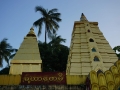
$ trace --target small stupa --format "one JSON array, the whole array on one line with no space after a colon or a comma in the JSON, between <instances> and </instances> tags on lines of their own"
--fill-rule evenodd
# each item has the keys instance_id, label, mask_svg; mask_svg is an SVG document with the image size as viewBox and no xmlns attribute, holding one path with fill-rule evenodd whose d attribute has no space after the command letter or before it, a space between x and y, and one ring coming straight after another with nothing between
<instances>
[{"instance_id":1,"label":"small stupa","mask_svg":"<svg viewBox=\"0 0 120 90\"><path fill-rule=\"evenodd\" d=\"M19 49L13 59L12 61L11 59L10 65L10 69L9 74L17 75L18 74L22 74L22 72L42 72L41 66L42 62L40 55L40 50L39 52L38 44L36 36L34 32L34 30L35 29L31 28L28 34L25 36L23 41Z\"/></svg>"}]
</instances>

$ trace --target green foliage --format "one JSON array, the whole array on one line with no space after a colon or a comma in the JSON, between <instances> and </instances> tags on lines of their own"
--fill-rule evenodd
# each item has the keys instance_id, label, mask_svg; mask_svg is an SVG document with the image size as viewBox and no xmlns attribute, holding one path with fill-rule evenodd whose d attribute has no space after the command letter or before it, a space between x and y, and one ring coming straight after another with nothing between
<instances>
[{"instance_id":1,"label":"green foliage","mask_svg":"<svg viewBox=\"0 0 120 90\"><path fill-rule=\"evenodd\" d=\"M68 47L61 44L59 43L64 42L65 42L65 39L63 39L59 36L57 36L55 40L55 37L53 40L46 44L39 41L38 44L40 52L41 58L43 62L43 68L42 66L43 70L44 71L66 71L66 66L69 52L69 48Z\"/></svg>"},{"instance_id":2,"label":"green foliage","mask_svg":"<svg viewBox=\"0 0 120 90\"><path fill-rule=\"evenodd\" d=\"M112 49L115 51L118 58L119 60L120 58L120 46L116 46Z\"/></svg>"},{"instance_id":3,"label":"green foliage","mask_svg":"<svg viewBox=\"0 0 120 90\"><path fill-rule=\"evenodd\" d=\"M9 66L9 61L10 59L13 58L14 55L16 54L14 52L16 52L17 51L17 49L13 49L12 46L9 43L7 43L7 39L5 38L0 42L0 65L2 67L3 66L3 60L5 60L8 63L8 66ZM13 54L14 53L14 54Z\"/></svg>"},{"instance_id":4,"label":"green foliage","mask_svg":"<svg viewBox=\"0 0 120 90\"><path fill-rule=\"evenodd\" d=\"M65 44L66 39L61 38L61 36L57 36L57 34L53 35L51 38L52 40L48 43L55 47L59 46L63 41Z\"/></svg>"},{"instance_id":5,"label":"green foliage","mask_svg":"<svg viewBox=\"0 0 120 90\"><path fill-rule=\"evenodd\" d=\"M120 46L116 46L112 49L116 52L116 51L120 52Z\"/></svg>"},{"instance_id":6,"label":"green foliage","mask_svg":"<svg viewBox=\"0 0 120 90\"><path fill-rule=\"evenodd\" d=\"M3 68L0 72L0 76L1 75L9 74L10 67L5 67L7 68Z\"/></svg>"},{"instance_id":7,"label":"green foliage","mask_svg":"<svg viewBox=\"0 0 120 90\"><path fill-rule=\"evenodd\" d=\"M52 35L56 33L56 29L57 31L59 27L58 22L60 22L61 21L60 16L62 14L58 13L58 9L55 8L50 10L44 9L44 8L40 6L36 6L35 9L36 13L38 11L41 13L42 17L41 17L36 21L33 23L34 26L39 27L38 33L38 37L41 33L41 30L44 23L45 27L45 44L46 42L46 34L48 34L48 38L51 38Z\"/></svg>"}]
</instances>

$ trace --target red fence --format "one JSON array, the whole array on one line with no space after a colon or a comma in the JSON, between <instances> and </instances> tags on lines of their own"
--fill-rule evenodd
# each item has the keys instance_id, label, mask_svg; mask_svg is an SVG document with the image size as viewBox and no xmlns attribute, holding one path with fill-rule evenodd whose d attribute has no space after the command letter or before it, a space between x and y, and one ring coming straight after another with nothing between
<instances>
[{"instance_id":1,"label":"red fence","mask_svg":"<svg viewBox=\"0 0 120 90\"><path fill-rule=\"evenodd\" d=\"M44 85L45 84L50 85L54 85L58 84L65 85L66 83L66 73L64 72L23 72L21 78L21 85L40 85L40 84Z\"/></svg>"}]
</instances>

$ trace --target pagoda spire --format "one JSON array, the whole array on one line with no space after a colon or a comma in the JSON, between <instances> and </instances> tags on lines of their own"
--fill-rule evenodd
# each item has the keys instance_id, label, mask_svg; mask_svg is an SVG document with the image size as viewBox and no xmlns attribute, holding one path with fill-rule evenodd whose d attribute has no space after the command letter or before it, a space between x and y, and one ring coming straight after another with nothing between
<instances>
[{"instance_id":1,"label":"pagoda spire","mask_svg":"<svg viewBox=\"0 0 120 90\"><path fill-rule=\"evenodd\" d=\"M82 12L81 16L80 21L88 21L84 14Z\"/></svg>"},{"instance_id":2,"label":"pagoda spire","mask_svg":"<svg viewBox=\"0 0 120 90\"><path fill-rule=\"evenodd\" d=\"M36 37L35 32L34 34L34 29L35 28L31 27L29 33L25 36L30 37L31 36L32 37Z\"/></svg>"}]
</instances>

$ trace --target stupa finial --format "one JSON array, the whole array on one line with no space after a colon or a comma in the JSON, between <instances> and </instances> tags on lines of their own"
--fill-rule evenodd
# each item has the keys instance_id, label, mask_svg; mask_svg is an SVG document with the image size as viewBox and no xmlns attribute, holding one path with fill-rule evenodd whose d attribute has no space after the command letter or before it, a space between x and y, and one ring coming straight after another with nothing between
<instances>
[{"instance_id":1,"label":"stupa finial","mask_svg":"<svg viewBox=\"0 0 120 90\"><path fill-rule=\"evenodd\" d=\"M80 21L88 21L84 14L82 12L81 16Z\"/></svg>"},{"instance_id":2,"label":"stupa finial","mask_svg":"<svg viewBox=\"0 0 120 90\"><path fill-rule=\"evenodd\" d=\"M29 34L28 32L27 37L32 36L32 37L36 37L36 34L35 36L33 25L30 29Z\"/></svg>"},{"instance_id":3,"label":"stupa finial","mask_svg":"<svg viewBox=\"0 0 120 90\"><path fill-rule=\"evenodd\" d=\"M34 30L33 25L30 29L31 30L35 31Z\"/></svg>"}]
</instances>

